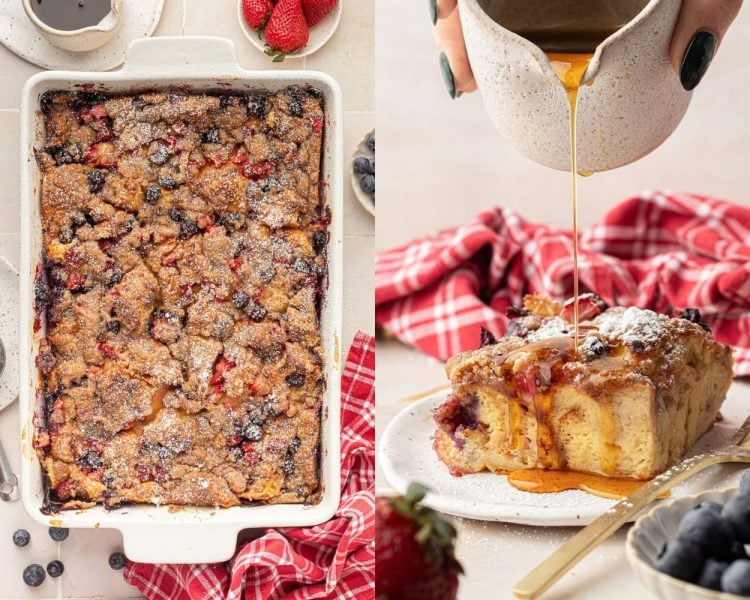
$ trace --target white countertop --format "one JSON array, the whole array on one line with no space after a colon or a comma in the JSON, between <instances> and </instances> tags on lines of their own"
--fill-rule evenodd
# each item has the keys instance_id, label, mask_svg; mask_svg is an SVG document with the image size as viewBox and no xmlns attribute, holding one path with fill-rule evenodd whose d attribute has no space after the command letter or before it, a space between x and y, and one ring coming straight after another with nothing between
<instances>
[{"instance_id":1,"label":"white countertop","mask_svg":"<svg viewBox=\"0 0 750 600\"><path fill-rule=\"evenodd\" d=\"M288 59L279 66L254 48L242 33L236 19L236 0L166 0L165 10L155 35L216 35L231 38L236 44L241 66L252 69L278 68L319 70L331 74L342 85L344 100L344 153L347 157L365 133L374 127L374 31L373 0L360 0L345 3L340 27L325 47L305 59ZM0 600L79 598L125 599L141 597L136 590L122 581L121 572L112 571L107 564L109 553L121 549L120 533L110 530L71 530L69 538L61 543L52 542L45 528L33 523L25 514L19 502L0 503ZM20 94L24 81L39 70L0 46L0 143L0 252L17 268L19 261L19 238L18 189L19 185L18 128ZM356 330L373 333L373 262L374 224L372 218L357 202L345 179L344 252L345 273L343 347L347 349ZM13 465L19 465L18 432L18 410L15 404L0 413L0 437ZM56 580L48 577L40 588L30 588L22 582L22 571L29 564L36 562L44 566L56 557L66 565L64 575ZM22 527L30 531L33 540L26 548L16 548L11 541L12 532Z\"/></svg>"},{"instance_id":2,"label":"white countertop","mask_svg":"<svg viewBox=\"0 0 750 600\"><path fill-rule=\"evenodd\" d=\"M503 600L512 599L512 585L580 529L572 527L537 527L454 518L458 533L457 557L466 571L459 588L459 600L473 600L484 599ZM650 597L649 593L637 580L625 557L624 544L629 525L598 547L544 595L544 600L627 600ZM409 404L401 400L447 383L442 363L396 341L378 339L377 352L377 410L376 419L377 443L390 420ZM389 494L393 492L384 477L382 471L377 469L377 494ZM750 394L750 381L736 383Z\"/></svg>"}]
</instances>

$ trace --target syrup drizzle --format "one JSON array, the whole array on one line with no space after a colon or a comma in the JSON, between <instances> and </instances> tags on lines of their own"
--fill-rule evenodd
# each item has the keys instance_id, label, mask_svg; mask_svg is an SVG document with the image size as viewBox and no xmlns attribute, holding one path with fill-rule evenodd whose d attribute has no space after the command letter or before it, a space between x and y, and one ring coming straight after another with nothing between
<instances>
[{"instance_id":1,"label":"syrup drizzle","mask_svg":"<svg viewBox=\"0 0 750 600\"><path fill-rule=\"evenodd\" d=\"M570 111L570 137L573 222L573 261L574 265L573 278L574 312L574 339L576 343L576 349L579 339L579 282L578 259L579 252L578 243L578 202L577 175L576 112L577 108L578 92L587 69L593 55L592 53L572 53L548 52L547 56L553 69L565 87L569 101Z\"/></svg>"}]
</instances>

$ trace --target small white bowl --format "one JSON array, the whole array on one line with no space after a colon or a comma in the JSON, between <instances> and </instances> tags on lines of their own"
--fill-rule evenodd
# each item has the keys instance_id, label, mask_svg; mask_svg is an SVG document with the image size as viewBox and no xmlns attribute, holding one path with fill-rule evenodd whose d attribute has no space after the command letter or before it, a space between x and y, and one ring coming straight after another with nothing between
<instances>
[{"instance_id":1,"label":"small white bowl","mask_svg":"<svg viewBox=\"0 0 750 600\"><path fill-rule=\"evenodd\" d=\"M321 48L332 36L336 30L340 22L344 0L339 0L334 10L330 13L321 21L310 29L308 42L306 46L300 50L286 55L292 58L297 58L309 55ZM245 20L242 11L242 0L237 0L237 15L240 26L243 32L250 42L263 53L267 48L263 31L251 29Z\"/></svg>"},{"instance_id":2,"label":"small white bowl","mask_svg":"<svg viewBox=\"0 0 750 600\"><path fill-rule=\"evenodd\" d=\"M36 28L49 42L62 49L73 52L85 52L99 48L113 39L119 29L122 22L120 15L120 8L121 0L111 0L111 11L96 25L74 30L61 30L50 27L37 17L32 8L31 4L33 0L22 0L23 7L29 19Z\"/></svg>"},{"instance_id":3,"label":"small white bowl","mask_svg":"<svg viewBox=\"0 0 750 600\"><path fill-rule=\"evenodd\" d=\"M663 600L741 600L741 596L711 590L673 578L656 570L653 565L666 542L676 537L678 526L682 517L700 503L711 500L724 504L738 493L737 487L719 491L708 491L695 495L683 497L658 506L638 519L627 535L626 552L628 561L642 583L657 597Z\"/></svg>"},{"instance_id":4,"label":"small white bowl","mask_svg":"<svg viewBox=\"0 0 750 600\"><path fill-rule=\"evenodd\" d=\"M354 159L360 156L365 156L371 159L375 159L375 152L370 149L366 142L368 136L376 131L373 130L365 135L356 148L353 154L350 162L349 169L351 179L351 183L355 196L364 209L373 216L375 216L375 203L372 197L361 189L359 181L362 175L354 173L353 166Z\"/></svg>"}]
</instances>

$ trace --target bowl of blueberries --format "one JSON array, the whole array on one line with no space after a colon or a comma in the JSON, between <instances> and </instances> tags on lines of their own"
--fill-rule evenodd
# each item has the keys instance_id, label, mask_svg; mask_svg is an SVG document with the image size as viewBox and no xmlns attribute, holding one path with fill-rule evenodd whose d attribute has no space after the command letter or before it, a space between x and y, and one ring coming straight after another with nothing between
<instances>
[{"instance_id":1,"label":"bowl of blueberries","mask_svg":"<svg viewBox=\"0 0 750 600\"><path fill-rule=\"evenodd\" d=\"M626 548L627 558L641 581L659 598L666 600L725 600L750 597L750 558L747 549L750 544L750 470L745 470L741 478L739 489L735 488L719 491L707 491L697 495L684 497L659 506L640 518L628 533Z\"/></svg>"},{"instance_id":2,"label":"bowl of blueberries","mask_svg":"<svg viewBox=\"0 0 750 600\"><path fill-rule=\"evenodd\" d=\"M375 131L373 130L365 136L355 150L352 160L350 172L352 181L352 186L356 197L360 203L371 215L375 216Z\"/></svg>"}]
</instances>

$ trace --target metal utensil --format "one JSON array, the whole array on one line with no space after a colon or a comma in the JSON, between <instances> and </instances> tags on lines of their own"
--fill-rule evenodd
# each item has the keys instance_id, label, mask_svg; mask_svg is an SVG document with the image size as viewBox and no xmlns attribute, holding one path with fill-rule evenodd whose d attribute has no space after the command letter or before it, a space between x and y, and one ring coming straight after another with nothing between
<instances>
[{"instance_id":1,"label":"metal utensil","mask_svg":"<svg viewBox=\"0 0 750 600\"><path fill-rule=\"evenodd\" d=\"M514 596L524 600L534 600L540 596L598 545L630 520L646 506L673 486L710 466L721 463L750 463L750 449L747 445L747 438L750 431L750 417L748 417L732 438L728 446L686 459L659 475L632 494L622 499L605 513L575 535L517 583L513 590Z\"/></svg>"},{"instance_id":2,"label":"metal utensil","mask_svg":"<svg viewBox=\"0 0 750 600\"><path fill-rule=\"evenodd\" d=\"M18 481L16 476L13 472L1 442L0 443L0 500L5 501L13 501L17 500L19 496L18 487ZM0 377L5 370L6 360L5 346L0 338Z\"/></svg>"}]
</instances>

